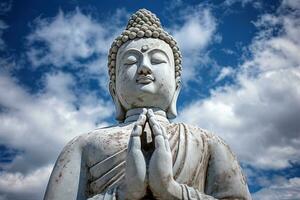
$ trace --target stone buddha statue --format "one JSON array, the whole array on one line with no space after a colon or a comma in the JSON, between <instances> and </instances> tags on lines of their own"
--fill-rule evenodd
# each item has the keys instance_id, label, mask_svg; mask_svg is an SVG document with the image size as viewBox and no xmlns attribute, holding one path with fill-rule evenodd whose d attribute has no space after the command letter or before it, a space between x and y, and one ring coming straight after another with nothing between
<instances>
[{"instance_id":1,"label":"stone buddha statue","mask_svg":"<svg viewBox=\"0 0 300 200\"><path fill-rule=\"evenodd\" d=\"M125 30L112 44L109 53L108 63L110 80L109 89L116 107L116 118L120 124L104 128L100 128L83 135L78 136L67 144L57 160L49 181L44 200L87 200L128 199L132 200L145 199L198 199L202 200L217 199L235 200L240 199L247 200L251 199L246 181L236 158L228 147L220 138L205 130L182 123L171 123L169 120L177 116L176 103L181 86L181 54L176 42L167 32L163 30L159 20L154 14L143 8L132 15Z\"/></svg>"}]
</instances>

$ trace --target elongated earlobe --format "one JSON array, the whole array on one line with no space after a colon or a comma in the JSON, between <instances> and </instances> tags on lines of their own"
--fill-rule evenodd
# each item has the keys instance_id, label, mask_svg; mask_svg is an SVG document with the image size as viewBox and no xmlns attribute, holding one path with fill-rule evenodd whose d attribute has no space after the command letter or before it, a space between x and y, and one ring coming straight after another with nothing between
<instances>
[{"instance_id":1,"label":"elongated earlobe","mask_svg":"<svg viewBox=\"0 0 300 200\"><path fill-rule=\"evenodd\" d=\"M114 83L110 81L109 86L109 90L114 102L116 111L116 120L120 121L118 122L123 122L125 118L125 113L124 109L121 104L117 96L115 89Z\"/></svg>"},{"instance_id":2,"label":"elongated earlobe","mask_svg":"<svg viewBox=\"0 0 300 200\"><path fill-rule=\"evenodd\" d=\"M172 119L176 118L177 114L177 106L176 106L179 93L180 93L181 87L181 82L180 77L177 77L176 80L176 89L173 96L171 103L167 111L167 117L168 119Z\"/></svg>"}]
</instances>

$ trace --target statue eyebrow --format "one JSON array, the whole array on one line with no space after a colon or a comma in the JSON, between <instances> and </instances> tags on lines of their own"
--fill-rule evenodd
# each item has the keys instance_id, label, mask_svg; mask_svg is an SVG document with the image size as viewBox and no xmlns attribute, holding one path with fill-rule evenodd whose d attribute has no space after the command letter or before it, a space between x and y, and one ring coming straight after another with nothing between
<instances>
[{"instance_id":1,"label":"statue eyebrow","mask_svg":"<svg viewBox=\"0 0 300 200\"><path fill-rule=\"evenodd\" d=\"M141 55L143 53L137 49L133 48L131 49L129 49L123 53L122 58L125 58L123 57L130 53L136 53Z\"/></svg>"}]
</instances>

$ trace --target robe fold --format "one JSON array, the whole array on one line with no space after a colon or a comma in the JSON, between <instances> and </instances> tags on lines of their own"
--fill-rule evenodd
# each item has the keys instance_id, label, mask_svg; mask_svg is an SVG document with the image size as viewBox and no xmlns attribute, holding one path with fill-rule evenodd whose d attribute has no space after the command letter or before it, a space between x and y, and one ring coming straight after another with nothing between
<instances>
[{"instance_id":1,"label":"robe fold","mask_svg":"<svg viewBox=\"0 0 300 200\"><path fill-rule=\"evenodd\" d=\"M173 175L175 180L181 185L182 191L182 199L251 199L245 179L237 161L227 145L218 137L202 129L186 125L182 123L170 124L166 125L166 129L172 153L173 163ZM90 200L111 199L118 199L117 194L118 186L124 183L127 147L128 142L133 125L128 125L113 131L113 128L106 132L102 130L103 134L98 134L100 138L93 138L93 140L101 141L101 143L94 144L86 144L83 154L87 155L86 161L88 174L87 189L86 193Z\"/></svg>"}]
</instances>

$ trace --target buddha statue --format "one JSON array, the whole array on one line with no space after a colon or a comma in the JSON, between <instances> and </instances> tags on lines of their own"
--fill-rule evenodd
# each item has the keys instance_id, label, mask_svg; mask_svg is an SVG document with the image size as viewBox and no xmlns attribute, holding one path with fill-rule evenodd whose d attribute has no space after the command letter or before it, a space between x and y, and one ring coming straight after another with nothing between
<instances>
[{"instance_id":1,"label":"buddha statue","mask_svg":"<svg viewBox=\"0 0 300 200\"><path fill-rule=\"evenodd\" d=\"M109 89L116 108L116 119L120 122L116 125L104 128L100 128L75 138L66 145L57 160L50 178L45 195L44 200L87 200L128 199L132 200L145 199L190 199L211 200L215 199L238 200L247 200L251 199L246 181L236 158L228 146L217 136L205 130L182 123L173 123L169 121L177 116L176 103L181 87L181 61L182 57L176 42L162 27L158 18L152 13L145 9L141 9L132 15L126 28L118 38L113 42L109 52L108 63L110 80Z\"/></svg>"}]
</instances>

